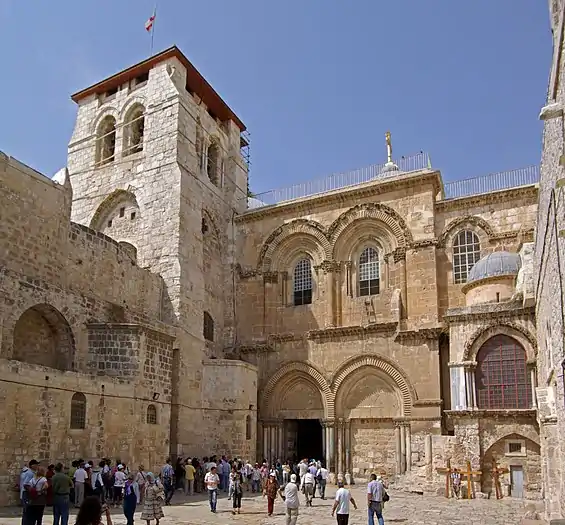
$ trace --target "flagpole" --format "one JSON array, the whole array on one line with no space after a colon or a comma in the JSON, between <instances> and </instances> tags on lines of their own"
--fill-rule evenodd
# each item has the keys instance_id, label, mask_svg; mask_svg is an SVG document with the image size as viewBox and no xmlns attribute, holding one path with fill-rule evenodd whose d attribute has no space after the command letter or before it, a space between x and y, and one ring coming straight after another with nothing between
<instances>
[{"instance_id":1,"label":"flagpole","mask_svg":"<svg viewBox=\"0 0 565 525\"><path fill-rule=\"evenodd\" d=\"M153 23L151 29L151 39L150 56L154 55L153 54L154 38L154 33L156 20L156 16L157 4L155 4L155 6L153 14Z\"/></svg>"}]
</instances>

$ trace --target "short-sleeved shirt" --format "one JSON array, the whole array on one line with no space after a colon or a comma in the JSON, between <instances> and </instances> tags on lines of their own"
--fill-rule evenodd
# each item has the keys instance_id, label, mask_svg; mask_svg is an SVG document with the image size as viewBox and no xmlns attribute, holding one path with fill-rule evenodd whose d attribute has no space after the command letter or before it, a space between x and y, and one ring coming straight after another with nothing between
<instances>
[{"instance_id":1,"label":"short-sleeved shirt","mask_svg":"<svg viewBox=\"0 0 565 525\"><path fill-rule=\"evenodd\" d=\"M75 482L80 483L84 483L86 480L88 476L86 470L82 469L84 468L80 468L76 470L74 474L74 478Z\"/></svg>"},{"instance_id":2,"label":"short-sleeved shirt","mask_svg":"<svg viewBox=\"0 0 565 525\"><path fill-rule=\"evenodd\" d=\"M219 481L219 476L210 472L208 472L205 477L204 481L208 489L209 490L213 490L217 489L220 479Z\"/></svg>"},{"instance_id":3,"label":"short-sleeved shirt","mask_svg":"<svg viewBox=\"0 0 565 525\"><path fill-rule=\"evenodd\" d=\"M195 469L193 465L191 464L187 464L185 467L185 475L187 480L194 480Z\"/></svg>"},{"instance_id":4,"label":"short-sleeved shirt","mask_svg":"<svg viewBox=\"0 0 565 525\"><path fill-rule=\"evenodd\" d=\"M336 511L337 514L349 514L349 510L351 497L349 490L342 487L338 489L335 496L335 500L338 504Z\"/></svg>"},{"instance_id":5,"label":"short-sleeved shirt","mask_svg":"<svg viewBox=\"0 0 565 525\"><path fill-rule=\"evenodd\" d=\"M51 480L53 492L54 495L69 495L72 483L68 476L62 472L57 472L52 478Z\"/></svg>"},{"instance_id":6,"label":"short-sleeved shirt","mask_svg":"<svg viewBox=\"0 0 565 525\"><path fill-rule=\"evenodd\" d=\"M382 502L383 486L381 482L376 480L372 480L368 485L367 490L367 494L371 494L371 501Z\"/></svg>"},{"instance_id":7,"label":"short-sleeved shirt","mask_svg":"<svg viewBox=\"0 0 565 525\"><path fill-rule=\"evenodd\" d=\"M294 482L290 482L286 484L284 491L285 501L286 507L290 509L298 509L299 505L298 490L298 486Z\"/></svg>"}]
</instances>

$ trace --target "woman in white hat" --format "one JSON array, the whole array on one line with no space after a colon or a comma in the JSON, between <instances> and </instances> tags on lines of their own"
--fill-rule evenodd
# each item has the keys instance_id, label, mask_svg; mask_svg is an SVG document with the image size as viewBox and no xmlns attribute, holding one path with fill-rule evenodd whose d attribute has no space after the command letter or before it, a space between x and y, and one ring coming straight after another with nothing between
<instances>
[{"instance_id":1,"label":"woman in white hat","mask_svg":"<svg viewBox=\"0 0 565 525\"><path fill-rule=\"evenodd\" d=\"M127 477L124 472L124 468L122 464L117 465L117 470L114 476L114 496L113 500L114 506L121 505L123 493L123 491Z\"/></svg>"},{"instance_id":2,"label":"woman in white hat","mask_svg":"<svg viewBox=\"0 0 565 525\"><path fill-rule=\"evenodd\" d=\"M268 502L268 516L272 516L274 509L274 504L279 488L279 484L278 484L275 471L271 471L265 485L264 489L263 496L267 496Z\"/></svg>"}]
</instances>

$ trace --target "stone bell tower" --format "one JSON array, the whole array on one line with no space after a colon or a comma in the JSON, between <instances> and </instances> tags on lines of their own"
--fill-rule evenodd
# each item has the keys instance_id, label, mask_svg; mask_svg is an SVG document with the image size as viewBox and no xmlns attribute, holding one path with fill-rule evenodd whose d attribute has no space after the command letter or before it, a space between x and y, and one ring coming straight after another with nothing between
<instances>
[{"instance_id":1,"label":"stone bell tower","mask_svg":"<svg viewBox=\"0 0 565 525\"><path fill-rule=\"evenodd\" d=\"M203 383L216 367L206 367L207 359L222 360L224 348L233 346L234 323L233 292L234 244L232 222L235 215L245 210L247 195L247 164L241 151L245 126L178 48L172 47L73 95L79 110L68 150L68 165L73 192L72 220L110 237L119 243L119 249L135 263L161 275L164 281L160 321L176 326L177 348L174 366L178 377L172 388L171 450L173 454L192 443L191 454L201 454L195 446L207 430L202 418ZM245 367L233 373L246 375L250 371ZM243 400L246 409L257 402Z\"/></svg>"}]
</instances>

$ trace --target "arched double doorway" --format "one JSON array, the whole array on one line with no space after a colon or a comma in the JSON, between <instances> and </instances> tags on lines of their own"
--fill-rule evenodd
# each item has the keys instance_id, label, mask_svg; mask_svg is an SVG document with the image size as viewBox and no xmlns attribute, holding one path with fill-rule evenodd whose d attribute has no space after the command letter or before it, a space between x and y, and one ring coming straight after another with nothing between
<instances>
[{"instance_id":1,"label":"arched double doorway","mask_svg":"<svg viewBox=\"0 0 565 525\"><path fill-rule=\"evenodd\" d=\"M260 449L263 457L269 460L313 458L324 460L333 472L364 477L370 472L383 471L394 473L405 470L410 437L409 427L404 422L404 417L409 415L414 397L413 392L404 375L397 367L384 358L375 356L359 356L345 362L333 375L329 381L311 364L300 362L291 363L282 367L272 376L263 390L260 410L262 427Z\"/></svg>"}]
</instances>

